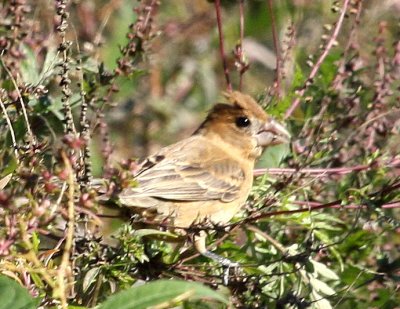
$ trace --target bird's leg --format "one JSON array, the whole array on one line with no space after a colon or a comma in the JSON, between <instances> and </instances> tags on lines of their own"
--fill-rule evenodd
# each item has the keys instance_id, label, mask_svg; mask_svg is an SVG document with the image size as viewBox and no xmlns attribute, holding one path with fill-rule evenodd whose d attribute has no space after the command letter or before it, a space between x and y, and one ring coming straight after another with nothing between
<instances>
[{"instance_id":1,"label":"bird's leg","mask_svg":"<svg viewBox=\"0 0 400 309\"><path fill-rule=\"evenodd\" d=\"M226 258L215 253L211 251L207 250L204 252L200 252L201 254L202 255L215 261L225 267L238 267L239 265L239 263L231 261L230 259Z\"/></svg>"},{"instance_id":2,"label":"bird's leg","mask_svg":"<svg viewBox=\"0 0 400 309\"><path fill-rule=\"evenodd\" d=\"M201 231L200 234L195 236L194 239L194 245L197 251L202 255L215 261L221 265L224 269L223 279L223 283L224 285L228 285L230 268L237 268L239 267L239 263L231 261L230 259L226 258L208 250L207 251L206 244L206 233L203 231Z\"/></svg>"}]
</instances>

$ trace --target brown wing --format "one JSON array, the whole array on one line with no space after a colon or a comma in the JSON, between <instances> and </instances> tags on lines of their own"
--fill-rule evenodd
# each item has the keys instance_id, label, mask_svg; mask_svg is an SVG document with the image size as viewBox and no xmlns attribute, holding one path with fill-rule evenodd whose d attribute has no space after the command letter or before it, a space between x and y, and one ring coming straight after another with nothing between
<instances>
[{"instance_id":1,"label":"brown wing","mask_svg":"<svg viewBox=\"0 0 400 309\"><path fill-rule=\"evenodd\" d=\"M220 200L224 202L228 202L232 201L238 197L240 189L245 177L244 173L237 162L229 158L226 153L216 146L211 147L202 136L194 136L183 141L163 149L156 155L149 158L142 164L142 168L138 173L135 179L138 181L138 187L126 189L119 195L121 202L126 205L141 207L153 207L156 199L176 201L193 201Z\"/></svg>"}]
</instances>

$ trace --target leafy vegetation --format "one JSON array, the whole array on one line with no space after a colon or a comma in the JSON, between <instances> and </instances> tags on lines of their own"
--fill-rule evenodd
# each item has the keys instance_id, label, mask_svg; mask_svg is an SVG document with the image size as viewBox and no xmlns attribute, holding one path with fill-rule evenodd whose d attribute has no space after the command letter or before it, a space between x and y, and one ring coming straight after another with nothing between
<instances>
[{"instance_id":1,"label":"leafy vegetation","mask_svg":"<svg viewBox=\"0 0 400 309\"><path fill-rule=\"evenodd\" d=\"M400 51L399 5L394 1L230 1L167 1L143 0L133 4L129 1L51 1L11 0L0 3L0 128L0 308L14 299L13 308L93 308L166 308L180 306L184 308L395 308L400 306L400 178L399 136L400 126ZM209 227L209 241L215 252L241 263L240 269L231 269L227 286L222 286L224 270L213 262L197 255L186 241L164 227L144 225L140 217L125 213L114 205L105 205L99 199L133 183L132 174L140 158L163 146L189 135L227 87L253 94L272 116L285 120L293 137L292 145L276 147L265 152L255 173L256 179L253 192L243 211L227 226Z\"/></svg>"}]
</instances>

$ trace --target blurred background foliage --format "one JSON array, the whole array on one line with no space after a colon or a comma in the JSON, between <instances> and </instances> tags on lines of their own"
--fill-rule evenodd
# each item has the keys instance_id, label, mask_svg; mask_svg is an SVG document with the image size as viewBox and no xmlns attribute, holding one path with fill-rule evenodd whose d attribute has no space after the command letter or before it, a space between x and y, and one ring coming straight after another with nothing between
<instances>
[{"instance_id":1,"label":"blurred background foliage","mask_svg":"<svg viewBox=\"0 0 400 309\"><path fill-rule=\"evenodd\" d=\"M257 308L399 308L400 254L399 134L400 126L400 2L395 0L373 1L306 1L243 1L244 14L240 14L240 1L221 1L222 34L218 33L215 1L193 1L61 0L11 0L0 2L0 103L1 107L0 154L0 272L27 288L33 300L2 277L2 285L15 291L32 309L38 301L43 307L86 308L105 302L101 308L118 307L118 302L133 308L159 307L206 308L228 307ZM221 285L222 269L188 249L181 257L163 237L174 236L154 229L141 229L112 218L96 202L97 192L89 185L92 175L110 180L109 190L126 185L138 159L191 134L226 88L219 42L222 35L232 86L256 97L271 115L286 121L294 139L292 145L269 149L260 160L254 190L243 212L228 227L216 227L209 240L218 244L216 251L243 265L241 272L232 273L227 288ZM187 282L154 282L157 294L142 283L162 278L201 282L217 291ZM135 303L138 296L150 299L149 303ZM125 295L108 296L122 289L128 289ZM244 38L240 34L241 16L244 22ZM342 23L339 16L345 6L347 11ZM300 105L288 114L297 99ZM244 68L242 82L237 68ZM330 42L326 57L319 59ZM273 23L277 32L277 40L273 35ZM332 34L339 23L338 35ZM163 295L170 287L172 294Z\"/></svg>"}]
</instances>

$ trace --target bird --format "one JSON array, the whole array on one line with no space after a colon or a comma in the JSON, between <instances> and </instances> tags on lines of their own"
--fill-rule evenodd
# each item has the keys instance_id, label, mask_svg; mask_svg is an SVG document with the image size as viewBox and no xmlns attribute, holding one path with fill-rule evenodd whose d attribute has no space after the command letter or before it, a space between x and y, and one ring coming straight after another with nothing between
<instances>
[{"instance_id":1,"label":"bird","mask_svg":"<svg viewBox=\"0 0 400 309\"><path fill-rule=\"evenodd\" d=\"M122 206L134 209L143 216L157 222L168 222L168 226L183 233L193 225L207 222L217 225L228 224L241 209L249 196L253 182L253 169L264 148L271 146L290 142L290 134L284 126L268 115L252 97L239 91L231 91L223 93L227 102L215 104L197 130L189 137L163 148L143 161L133 176L136 186L123 189L117 197ZM195 249L202 255L216 261L226 267L236 266L239 264L206 249L206 232L201 229L192 239Z\"/></svg>"}]
</instances>

